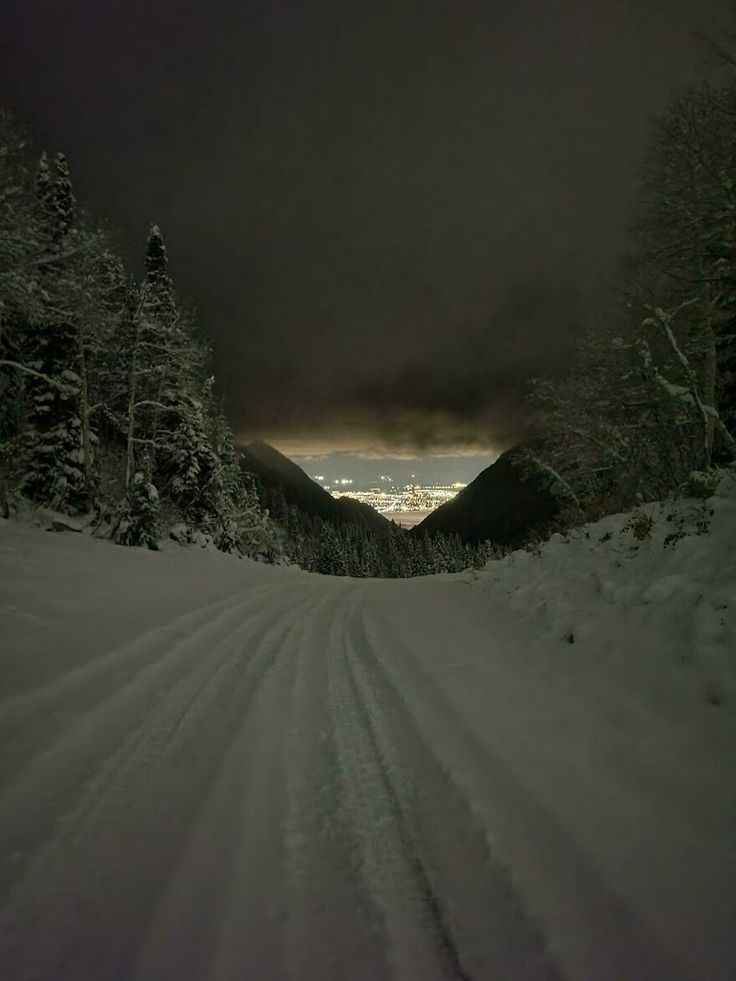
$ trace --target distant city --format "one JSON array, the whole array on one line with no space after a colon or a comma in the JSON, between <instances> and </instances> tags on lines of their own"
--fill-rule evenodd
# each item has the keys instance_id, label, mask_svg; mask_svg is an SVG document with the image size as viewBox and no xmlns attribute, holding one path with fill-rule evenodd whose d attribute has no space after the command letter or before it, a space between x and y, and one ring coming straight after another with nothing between
<instances>
[{"instance_id":1,"label":"distant city","mask_svg":"<svg viewBox=\"0 0 736 981\"><path fill-rule=\"evenodd\" d=\"M322 474L313 474L312 478L334 497L348 497L369 505L379 512L403 527L411 527L419 523L430 513L438 507L455 497L459 490L467 486L465 482L458 481L451 484L421 484L415 483L397 484L390 475L380 475L375 486L356 485L354 478L342 477L330 481Z\"/></svg>"},{"instance_id":2,"label":"distant city","mask_svg":"<svg viewBox=\"0 0 736 981\"><path fill-rule=\"evenodd\" d=\"M393 458L369 458L349 453L336 453L320 457L292 457L312 478L335 497L350 497L371 506L391 520L404 527L412 527L420 522L435 509L453 498L481 471L493 462L495 454L481 456L427 457L408 460Z\"/></svg>"}]
</instances>

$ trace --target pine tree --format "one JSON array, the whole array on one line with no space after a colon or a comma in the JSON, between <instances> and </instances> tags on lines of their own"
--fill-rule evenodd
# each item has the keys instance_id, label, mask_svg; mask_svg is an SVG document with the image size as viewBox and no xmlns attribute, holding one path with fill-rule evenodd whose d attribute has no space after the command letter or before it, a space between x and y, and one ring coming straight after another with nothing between
<instances>
[{"instance_id":1,"label":"pine tree","mask_svg":"<svg viewBox=\"0 0 736 981\"><path fill-rule=\"evenodd\" d=\"M157 489L149 477L150 470L145 461L142 461L140 470L136 472L131 486L121 506L116 531L116 539L119 544L145 547L157 551L162 534L161 523L161 503Z\"/></svg>"},{"instance_id":2,"label":"pine tree","mask_svg":"<svg viewBox=\"0 0 736 981\"><path fill-rule=\"evenodd\" d=\"M159 328L170 328L177 318L176 303L173 284L168 272L168 254L159 225L153 224L150 228L146 246L144 286L145 292L143 308L144 314L157 320Z\"/></svg>"},{"instance_id":3,"label":"pine tree","mask_svg":"<svg viewBox=\"0 0 736 981\"><path fill-rule=\"evenodd\" d=\"M35 279L29 276L27 263L37 256L39 247L38 222L32 189L23 154L26 136L10 113L0 107L0 252L0 514L7 516L17 495L28 405L27 382L33 370L28 362L25 339L29 322L38 311L40 298Z\"/></svg>"},{"instance_id":4,"label":"pine tree","mask_svg":"<svg viewBox=\"0 0 736 981\"><path fill-rule=\"evenodd\" d=\"M50 228L52 223L54 190L54 184L46 152L43 152L38 162L36 177L36 204L43 224Z\"/></svg>"},{"instance_id":5,"label":"pine tree","mask_svg":"<svg viewBox=\"0 0 736 981\"><path fill-rule=\"evenodd\" d=\"M62 242L74 228L76 217L76 208L70 172L65 155L59 151L55 159L55 178L52 183L51 188L50 201L43 206L49 207L52 215L52 236L56 242Z\"/></svg>"},{"instance_id":6,"label":"pine tree","mask_svg":"<svg viewBox=\"0 0 736 981\"><path fill-rule=\"evenodd\" d=\"M421 537L421 547L423 556L424 574L433 574L440 571L437 564L437 558L433 541L429 534L425 532Z\"/></svg>"},{"instance_id":7,"label":"pine tree","mask_svg":"<svg viewBox=\"0 0 736 981\"><path fill-rule=\"evenodd\" d=\"M63 167L51 178L45 157L41 159L36 182L37 202L42 240L48 242L49 261L41 267L43 303L37 316L28 323L24 343L28 364L35 373L27 382L29 404L23 470L22 490L31 498L59 510L84 511L91 505L91 489L85 463L80 405L82 398L82 379L80 372L81 332L77 321L77 264L67 259L56 259L56 252L71 233L75 220L74 204L69 173L63 156L59 155Z\"/></svg>"},{"instance_id":8,"label":"pine tree","mask_svg":"<svg viewBox=\"0 0 736 981\"><path fill-rule=\"evenodd\" d=\"M160 430L165 415L176 415L178 397L192 368L184 356L180 317L167 267L168 263L166 249L158 226L153 225L150 230L146 248L144 281L137 291L134 308L124 327L128 336L123 339L127 353L127 403L124 423L127 443L125 485L130 487L137 471L137 458L141 452L153 458L154 481L156 481L156 453L160 448ZM180 412L177 424L182 420Z\"/></svg>"}]
</instances>

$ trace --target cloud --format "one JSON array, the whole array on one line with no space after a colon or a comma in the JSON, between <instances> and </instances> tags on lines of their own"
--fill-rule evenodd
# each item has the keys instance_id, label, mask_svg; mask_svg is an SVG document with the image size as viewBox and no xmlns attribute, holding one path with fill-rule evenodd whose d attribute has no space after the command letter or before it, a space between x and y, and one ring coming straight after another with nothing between
<instances>
[{"instance_id":1,"label":"cloud","mask_svg":"<svg viewBox=\"0 0 736 981\"><path fill-rule=\"evenodd\" d=\"M504 447L524 435L533 421L524 393L530 376L559 367L582 322L603 304L632 216L648 118L665 107L674 89L702 70L694 29L715 33L726 21L730 0L558 1L469 0L461 6L428 2L350 4L220 0L214 6L191 0L139 0L105 5L104 14L50 0L5 0L0 84L12 103L31 118L41 145L67 151L80 200L97 216L118 224L134 268L140 268L146 229L154 219L163 228L178 289L195 299L214 344L223 393L238 432L303 446L416 453L469 452L482 446Z\"/></svg>"}]
</instances>

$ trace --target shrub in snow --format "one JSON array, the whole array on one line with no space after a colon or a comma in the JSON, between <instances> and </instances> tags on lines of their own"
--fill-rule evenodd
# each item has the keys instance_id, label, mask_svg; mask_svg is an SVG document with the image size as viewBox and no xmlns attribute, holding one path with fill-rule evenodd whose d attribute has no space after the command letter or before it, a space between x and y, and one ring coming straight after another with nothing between
<instances>
[{"instance_id":1,"label":"shrub in snow","mask_svg":"<svg viewBox=\"0 0 736 981\"><path fill-rule=\"evenodd\" d=\"M624 532L632 532L635 538L639 541L644 541L650 538L652 530L654 526L654 520L652 516L645 512L636 510L632 513L622 530Z\"/></svg>"},{"instance_id":2,"label":"shrub in snow","mask_svg":"<svg viewBox=\"0 0 736 981\"><path fill-rule=\"evenodd\" d=\"M502 588L509 604L524 617L546 625L551 639L558 643L560 637L624 673L641 667L656 692L658 676L667 677L684 693L681 697L734 711L736 696L736 470L726 471L707 504L694 497L652 504L632 512L611 515L572 534L568 543L556 538L542 545L539 559L522 550L489 564L479 578L493 588ZM633 548L622 542L622 534L634 536Z\"/></svg>"},{"instance_id":3,"label":"shrub in snow","mask_svg":"<svg viewBox=\"0 0 736 981\"><path fill-rule=\"evenodd\" d=\"M687 496L692 497L706 499L712 496L718 484L720 475L717 471L694 471L689 474L685 487L685 492Z\"/></svg>"},{"instance_id":4,"label":"shrub in snow","mask_svg":"<svg viewBox=\"0 0 736 981\"><path fill-rule=\"evenodd\" d=\"M24 457L24 472L20 481L20 490L25 496L54 510L74 514L85 513L90 509L91 495L85 472L81 444L81 429L79 417L73 416L56 423L44 431L32 428L27 434Z\"/></svg>"},{"instance_id":5,"label":"shrub in snow","mask_svg":"<svg viewBox=\"0 0 736 981\"><path fill-rule=\"evenodd\" d=\"M160 527L160 512L161 508L159 494L153 483L142 472L136 472L127 496L121 505L116 528L113 537L119 544L141 546L156 550L161 536Z\"/></svg>"}]
</instances>

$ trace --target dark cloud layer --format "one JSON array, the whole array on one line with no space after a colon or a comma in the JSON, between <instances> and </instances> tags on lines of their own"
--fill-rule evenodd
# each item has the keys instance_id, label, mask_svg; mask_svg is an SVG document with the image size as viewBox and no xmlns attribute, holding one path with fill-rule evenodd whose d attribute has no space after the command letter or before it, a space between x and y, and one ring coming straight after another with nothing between
<instances>
[{"instance_id":1,"label":"dark cloud layer","mask_svg":"<svg viewBox=\"0 0 736 981\"><path fill-rule=\"evenodd\" d=\"M175 279L199 303L205 327L214 337L231 411L242 433L351 449L376 444L428 449L507 444L528 421L521 395L526 378L560 363L580 321L602 301L630 218L648 116L664 108L674 88L693 77L703 56L693 32L718 32L725 24L728 0L489 0L351 3L284 0L132 0L125 4L47 0L4 0L0 36L0 91L32 121L40 144L67 149L84 203L119 227L132 257L153 219L166 231Z\"/></svg>"}]
</instances>

